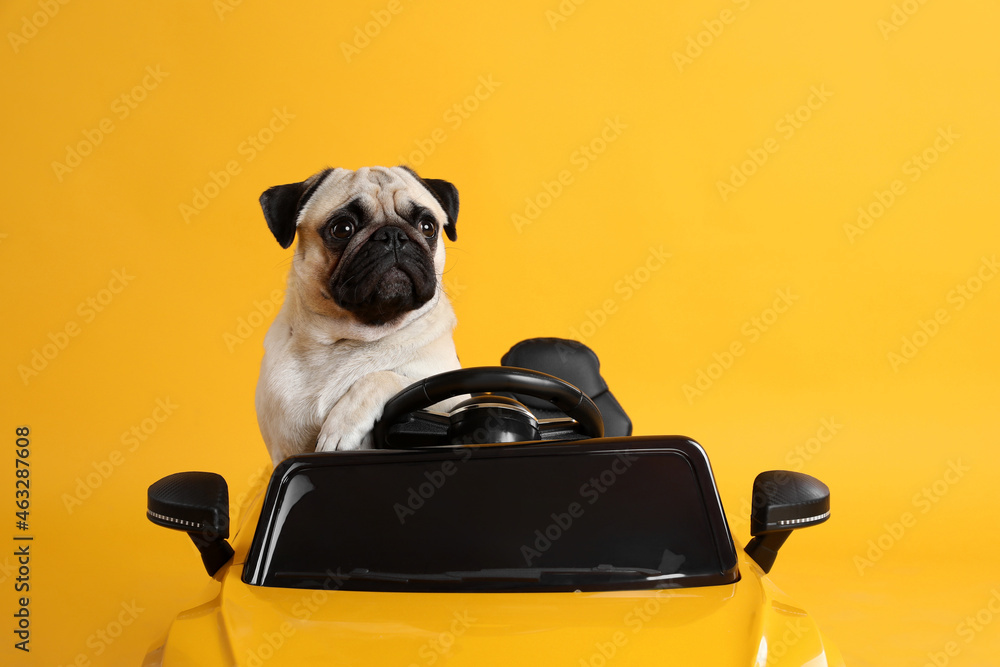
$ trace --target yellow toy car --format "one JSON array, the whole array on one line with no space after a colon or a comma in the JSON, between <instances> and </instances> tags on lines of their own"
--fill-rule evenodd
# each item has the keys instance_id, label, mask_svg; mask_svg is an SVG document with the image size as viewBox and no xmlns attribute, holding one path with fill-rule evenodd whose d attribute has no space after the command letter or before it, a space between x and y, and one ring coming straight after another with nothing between
<instances>
[{"instance_id":1,"label":"yellow toy car","mask_svg":"<svg viewBox=\"0 0 1000 667\"><path fill-rule=\"evenodd\" d=\"M230 545L227 485L218 474L199 472L173 474L150 486L147 515L154 523L188 532L200 550L206 570L223 584L216 600L178 615L162 644L147 656L146 665L392 665L427 667L434 665L675 665L806 666L844 664L807 614L778 592L765 575L790 531L824 521L829 515L829 493L824 484L804 474L780 471L763 472L754 482L751 530L755 538L741 551L733 543L704 448L686 437L630 437L631 425L598 374L596 356L580 344L536 338L551 363L525 360L570 375L591 393L545 372L510 366L466 369L426 378L391 399L374 433L376 450L292 456L276 467L265 492L251 502ZM424 409L445 397L473 393L448 415ZM615 433L606 436L602 415L607 415ZM547 417L541 402L565 414Z\"/></svg>"}]
</instances>

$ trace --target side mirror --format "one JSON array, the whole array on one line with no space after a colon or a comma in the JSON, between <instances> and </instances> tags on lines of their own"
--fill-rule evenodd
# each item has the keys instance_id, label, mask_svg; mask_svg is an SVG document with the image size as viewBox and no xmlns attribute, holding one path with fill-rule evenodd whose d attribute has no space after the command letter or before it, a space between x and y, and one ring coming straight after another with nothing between
<instances>
[{"instance_id":1,"label":"side mirror","mask_svg":"<svg viewBox=\"0 0 1000 667\"><path fill-rule=\"evenodd\" d=\"M181 472L164 477L148 488L147 519L158 525L187 532L198 549L208 574L212 577L233 556L234 551L226 541L229 535L229 516L228 487L224 478L216 473L202 472Z\"/></svg>"},{"instance_id":2,"label":"side mirror","mask_svg":"<svg viewBox=\"0 0 1000 667\"><path fill-rule=\"evenodd\" d=\"M770 571L779 550L793 530L821 523L830 517L830 493L828 487L817 479L806 474L788 471L769 471L758 474L753 485L750 527L753 538L744 550L766 573Z\"/></svg>"}]
</instances>

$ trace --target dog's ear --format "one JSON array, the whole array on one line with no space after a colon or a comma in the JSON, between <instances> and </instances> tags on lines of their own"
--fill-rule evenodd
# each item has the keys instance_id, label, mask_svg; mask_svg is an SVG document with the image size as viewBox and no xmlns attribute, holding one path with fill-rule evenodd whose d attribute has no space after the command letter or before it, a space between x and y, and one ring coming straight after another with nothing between
<instances>
[{"instance_id":1,"label":"dog's ear","mask_svg":"<svg viewBox=\"0 0 1000 667\"><path fill-rule=\"evenodd\" d=\"M295 237L297 217L315 191L332 169L325 169L302 182L275 186L268 189L260 196L259 201L269 228L282 248L288 249Z\"/></svg>"},{"instance_id":2,"label":"dog's ear","mask_svg":"<svg viewBox=\"0 0 1000 667\"><path fill-rule=\"evenodd\" d=\"M446 213L447 217L447 221L444 227L446 233L449 239L453 242L457 240L456 224L459 207L459 201L457 188L451 183L447 181L438 179L422 179L425 184L439 202Z\"/></svg>"},{"instance_id":3,"label":"dog's ear","mask_svg":"<svg viewBox=\"0 0 1000 667\"><path fill-rule=\"evenodd\" d=\"M400 167L407 171L429 190L445 211L447 219L444 229L449 239L453 242L457 240L456 224L459 207L459 200L457 188L450 182L438 179L423 179L409 167L403 165Z\"/></svg>"}]
</instances>

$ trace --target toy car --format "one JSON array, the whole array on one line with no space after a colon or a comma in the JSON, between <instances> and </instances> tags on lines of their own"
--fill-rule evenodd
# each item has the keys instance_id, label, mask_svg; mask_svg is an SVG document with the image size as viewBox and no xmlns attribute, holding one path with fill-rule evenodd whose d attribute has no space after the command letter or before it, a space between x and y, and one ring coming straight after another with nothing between
<instances>
[{"instance_id":1,"label":"toy car","mask_svg":"<svg viewBox=\"0 0 1000 667\"><path fill-rule=\"evenodd\" d=\"M375 450L291 456L276 467L266 488L249 505L230 545L227 483L215 473L191 472L170 475L150 486L147 515L154 523L188 532L221 589L215 600L177 616L163 644L147 655L147 665L457 665L524 664L602 667L606 665L843 665L842 659L805 612L784 597L765 576L791 530L823 522L829 515L829 490L805 474L780 471L763 472L754 482L750 542L746 549L735 548L704 448L681 436L631 437L631 424L600 377L596 355L579 343L537 338L514 347L502 366L458 370L419 381L390 400L374 432ZM448 415L425 409L447 397L472 394ZM575 385L536 368L571 376Z\"/></svg>"}]
</instances>

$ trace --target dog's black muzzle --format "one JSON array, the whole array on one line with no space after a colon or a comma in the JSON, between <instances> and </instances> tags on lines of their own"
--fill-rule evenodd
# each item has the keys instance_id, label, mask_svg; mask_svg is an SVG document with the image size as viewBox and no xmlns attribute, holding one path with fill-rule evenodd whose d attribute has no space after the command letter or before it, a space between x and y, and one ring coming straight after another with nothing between
<instances>
[{"instance_id":1,"label":"dog's black muzzle","mask_svg":"<svg viewBox=\"0 0 1000 667\"><path fill-rule=\"evenodd\" d=\"M338 305L353 313L365 324L376 325L389 323L407 312L418 309L433 297L436 290L436 278L432 259L425 244L411 237L405 229L394 225L386 225L374 232L348 260L348 264L336 272L330 287L331 294Z\"/></svg>"}]
</instances>

